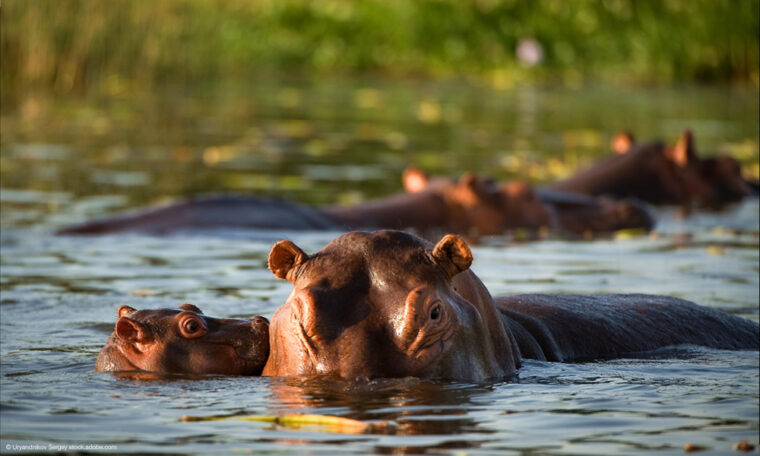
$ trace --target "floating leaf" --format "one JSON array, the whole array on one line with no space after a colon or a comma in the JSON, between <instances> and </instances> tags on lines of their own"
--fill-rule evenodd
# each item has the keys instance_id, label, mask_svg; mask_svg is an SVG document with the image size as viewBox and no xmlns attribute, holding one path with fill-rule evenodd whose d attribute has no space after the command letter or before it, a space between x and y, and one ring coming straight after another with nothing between
<instances>
[{"instance_id":1,"label":"floating leaf","mask_svg":"<svg viewBox=\"0 0 760 456\"><path fill-rule=\"evenodd\" d=\"M630 239L642 236L647 233L643 228L631 228L629 229L625 229L619 230L615 232L615 239L622 240L626 239Z\"/></svg>"},{"instance_id":2,"label":"floating leaf","mask_svg":"<svg viewBox=\"0 0 760 456\"><path fill-rule=\"evenodd\" d=\"M286 414L275 416L240 415L226 416L196 416L184 415L179 420L183 422L216 421L232 420L239 421L251 421L272 423L286 427L293 428L300 428L304 426L316 426L322 428L328 432L355 434L374 432L385 432L393 430L395 426L392 422L383 421L379 422L368 422L347 418L334 416L313 414Z\"/></svg>"},{"instance_id":3,"label":"floating leaf","mask_svg":"<svg viewBox=\"0 0 760 456\"><path fill-rule=\"evenodd\" d=\"M707 252L711 255L720 256L725 254L725 250L723 247L716 245L711 245L707 247Z\"/></svg>"}]
</instances>

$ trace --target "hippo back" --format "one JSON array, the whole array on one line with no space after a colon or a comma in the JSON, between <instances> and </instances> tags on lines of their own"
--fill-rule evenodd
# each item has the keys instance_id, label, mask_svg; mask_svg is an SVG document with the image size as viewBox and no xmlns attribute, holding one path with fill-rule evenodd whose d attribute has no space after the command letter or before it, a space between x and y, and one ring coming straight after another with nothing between
<instances>
[{"instance_id":1,"label":"hippo back","mask_svg":"<svg viewBox=\"0 0 760 456\"><path fill-rule=\"evenodd\" d=\"M178 231L202 231L218 229L272 229L295 230L321 230L340 229L338 225L318 211L298 204L282 200L245 196L212 196L195 198L166 206L141 211L116 217L93 221L60 229L56 234L101 234L121 232L138 232L154 234L165 234Z\"/></svg>"},{"instance_id":2,"label":"hippo back","mask_svg":"<svg viewBox=\"0 0 760 456\"><path fill-rule=\"evenodd\" d=\"M673 345L690 344L722 349L758 349L760 345L760 328L757 323L673 297L637 294L560 295L554 294L527 294L497 297L495 301L504 321L515 333L523 356L554 361L569 361L620 356L624 354L643 352Z\"/></svg>"}]
</instances>

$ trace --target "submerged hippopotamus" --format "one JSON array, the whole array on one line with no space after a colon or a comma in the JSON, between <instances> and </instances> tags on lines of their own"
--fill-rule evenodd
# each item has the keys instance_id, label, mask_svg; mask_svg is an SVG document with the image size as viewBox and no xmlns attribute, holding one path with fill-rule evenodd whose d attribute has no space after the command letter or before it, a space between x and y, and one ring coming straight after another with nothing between
<instances>
[{"instance_id":1,"label":"submerged hippopotamus","mask_svg":"<svg viewBox=\"0 0 760 456\"><path fill-rule=\"evenodd\" d=\"M633 198L615 200L605 197L596 197L542 189L535 190L529 184L517 181L502 183L467 173L458 181L438 178L430 180L423 172L416 168L408 168L404 174L405 189L412 194L420 194L433 188L444 189L461 208L459 217L470 231L452 229L451 232L487 235L500 234L507 230L516 228L539 229L543 227L567 233L577 234L613 232L621 229L642 228L649 231L654 225L654 219L645 205Z\"/></svg>"},{"instance_id":2,"label":"submerged hippopotamus","mask_svg":"<svg viewBox=\"0 0 760 456\"><path fill-rule=\"evenodd\" d=\"M717 348L758 349L760 333L759 324L675 298L643 295L529 295L494 299L474 273L469 270L473 255L464 240L454 235L446 235L436 245L399 231L351 232L338 237L316 254L308 255L289 240L276 243L269 254L269 266L275 276L288 280L295 286L286 303L275 312L270 325L270 357L261 375L280 376L327 374L350 379L407 376L474 381L506 378L514 375L522 357L562 361L618 356L678 344L694 344Z\"/></svg>"},{"instance_id":3,"label":"submerged hippopotamus","mask_svg":"<svg viewBox=\"0 0 760 456\"><path fill-rule=\"evenodd\" d=\"M725 204L736 202L755 192L752 184L742 177L740 164L736 159L723 155L702 159L697 156L692 132L686 129L674 147L670 147L660 142L637 144L630 133L619 135L614 139L612 147L616 154L550 187L554 190L597 196L605 195L617 198L634 197L653 204L670 204L711 208L717 208Z\"/></svg>"},{"instance_id":4,"label":"submerged hippopotamus","mask_svg":"<svg viewBox=\"0 0 760 456\"><path fill-rule=\"evenodd\" d=\"M205 316L200 309L191 304L182 304L175 309L136 310L128 306L121 306L118 310L118 319L113 332L96 359L95 371L108 372L138 371L164 373L215 374L240 375L259 375L269 355L269 343L268 320L257 315L248 320L214 318Z\"/></svg>"}]
</instances>

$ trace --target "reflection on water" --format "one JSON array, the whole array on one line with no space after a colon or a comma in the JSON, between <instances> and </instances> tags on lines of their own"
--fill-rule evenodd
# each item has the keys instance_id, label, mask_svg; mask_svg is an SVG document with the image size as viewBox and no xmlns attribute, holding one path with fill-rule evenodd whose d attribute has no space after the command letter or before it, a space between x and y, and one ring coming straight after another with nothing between
<instances>
[{"instance_id":1,"label":"reflection on water","mask_svg":"<svg viewBox=\"0 0 760 456\"><path fill-rule=\"evenodd\" d=\"M758 443L758 353L681 347L642 358L571 364L527 361L513 382L469 384L401 379L358 383L311 379L164 376L140 378L93 373L94 359L113 327L119 305L148 308L193 302L210 315L245 318L257 314L270 316L292 289L265 269L267 253L274 242L287 236L310 253L319 249L338 233L229 232L168 238L127 235L87 238L50 236L55 226L195 192L222 191L269 193L316 204L384 195L399 190L398 176L408 160L448 175L468 168L505 178L522 173L540 180L564 171L550 166L552 158L581 163L603 152L606 133L625 126L649 136L674 137L683 125L693 125L702 151L752 141L757 145L756 96L747 101L712 93L655 91L636 94L573 93L537 90L530 93L447 92L437 87L426 93L425 114L408 89L388 87L381 111L365 100L353 108L353 95L325 87L298 91L298 97L264 89L247 97L180 99L169 108L142 98L89 109L46 101L34 112L3 110L0 294L0 452L9 444L116 444L118 452L245 453L348 453L589 454L682 453L686 442L723 454L739 439ZM494 294L545 292L647 292L681 297L758 321L759 204L756 198L721 213L696 214L685 219L671 209L658 210L656 233L580 242L553 240L521 244L508 237L491 237L475 248L473 268ZM323 429L234 420L183 422L182 416L271 416L293 413L321 414L393 424L392 431L363 434L336 434Z\"/></svg>"}]
</instances>

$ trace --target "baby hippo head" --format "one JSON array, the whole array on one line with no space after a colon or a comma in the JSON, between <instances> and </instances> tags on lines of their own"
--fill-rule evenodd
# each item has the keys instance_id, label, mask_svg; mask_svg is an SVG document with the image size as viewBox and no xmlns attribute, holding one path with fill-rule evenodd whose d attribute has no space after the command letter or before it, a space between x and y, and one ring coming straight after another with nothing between
<instances>
[{"instance_id":1,"label":"baby hippo head","mask_svg":"<svg viewBox=\"0 0 760 456\"><path fill-rule=\"evenodd\" d=\"M257 315L249 320L212 318L204 315L200 309L191 304L183 304L174 309L136 310L128 306L121 306L118 310L118 319L112 334L98 356L95 371L141 371L165 373L215 374L238 375L259 375L269 355L269 341L268 320Z\"/></svg>"},{"instance_id":2,"label":"baby hippo head","mask_svg":"<svg viewBox=\"0 0 760 456\"><path fill-rule=\"evenodd\" d=\"M412 376L426 378L480 379L505 375L494 354L490 333L478 307L458 294L451 279L469 268L472 258L469 248L458 236L448 235L434 246L409 234L395 231L380 231L371 233L352 232L341 236L311 257L290 241L281 241L274 246L269 257L269 265L274 274L293 283L294 288L287 301L273 316L271 328L271 356L262 374L283 376L328 374L348 379L363 379Z\"/></svg>"}]
</instances>

